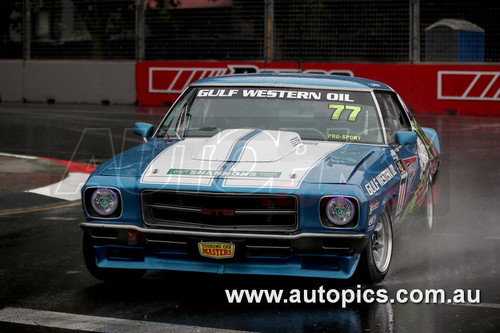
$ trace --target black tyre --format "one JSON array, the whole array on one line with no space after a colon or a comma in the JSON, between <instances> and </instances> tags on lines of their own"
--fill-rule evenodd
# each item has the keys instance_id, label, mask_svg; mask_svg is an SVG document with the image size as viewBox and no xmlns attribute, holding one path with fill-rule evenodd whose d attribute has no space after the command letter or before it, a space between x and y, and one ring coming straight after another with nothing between
<instances>
[{"instance_id":1,"label":"black tyre","mask_svg":"<svg viewBox=\"0 0 500 333\"><path fill-rule=\"evenodd\" d=\"M427 185L426 193L424 199L420 208L420 218L422 222L425 232L431 232L433 228L434 222L434 205L433 188L431 180Z\"/></svg>"},{"instance_id":2,"label":"black tyre","mask_svg":"<svg viewBox=\"0 0 500 333\"><path fill-rule=\"evenodd\" d=\"M117 282L135 280L140 279L145 274L146 270L126 269L119 269L101 268L96 265L96 258L95 251L93 246L94 242L91 236L84 232L83 241L83 251L84 261L89 273L97 279L107 282Z\"/></svg>"},{"instance_id":3,"label":"black tyre","mask_svg":"<svg viewBox=\"0 0 500 333\"><path fill-rule=\"evenodd\" d=\"M361 256L357 272L358 278L362 281L370 284L381 282L387 274L392 260L393 242L392 219L388 210L384 209L381 214L377 223L374 231Z\"/></svg>"}]
</instances>

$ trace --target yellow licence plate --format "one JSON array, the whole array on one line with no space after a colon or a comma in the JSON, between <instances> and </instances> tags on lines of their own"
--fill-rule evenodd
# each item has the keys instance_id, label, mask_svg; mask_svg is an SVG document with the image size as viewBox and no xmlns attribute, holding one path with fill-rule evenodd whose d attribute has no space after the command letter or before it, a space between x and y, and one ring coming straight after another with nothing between
<instances>
[{"instance_id":1,"label":"yellow licence plate","mask_svg":"<svg viewBox=\"0 0 500 333\"><path fill-rule=\"evenodd\" d=\"M220 259L233 258L235 250L235 245L230 243L208 242L199 242L198 245L199 252L201 256L209 258Z\"/></svg>"}]
</instances>

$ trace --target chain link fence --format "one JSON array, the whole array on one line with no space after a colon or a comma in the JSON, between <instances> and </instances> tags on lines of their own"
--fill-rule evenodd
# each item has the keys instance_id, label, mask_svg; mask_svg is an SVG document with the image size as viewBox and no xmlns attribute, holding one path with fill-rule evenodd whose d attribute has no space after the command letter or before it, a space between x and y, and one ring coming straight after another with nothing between
<instances>
[{"instance_id":1,"label":"chain link fence","mask_svg":"<svg viewBox=\"0 0 500 333\"><path fill-rule=\"evenodd\" d=\"M185 60L243 60L335 62L500 62L500 26L497 21L500 16L500 2L477 0L473 2L412 0L403 1L393 0L86 0L7 0L0 3L0 58L9 59Z\"/></svg>"}]
</instances>

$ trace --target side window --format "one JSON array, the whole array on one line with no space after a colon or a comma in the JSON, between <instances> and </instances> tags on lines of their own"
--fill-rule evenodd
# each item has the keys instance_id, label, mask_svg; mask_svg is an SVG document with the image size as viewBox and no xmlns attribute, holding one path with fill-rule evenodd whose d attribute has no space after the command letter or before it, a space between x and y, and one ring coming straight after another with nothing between
<instances>
[{"instance_id":1,"label":"side window","mask_svg":"<svg viewBox=\"0 0 500 333\"><path fill-rule=\"evenodd\" d=\"M394 93L390 92L376 92L375 94L379 105L381 110L382 115L386 129L387 134L389 143L395 142L395 133L399 131L407 131L411 130L411 126L403 108L399 102L398 98Z\"/></svg>"}]
</instances>

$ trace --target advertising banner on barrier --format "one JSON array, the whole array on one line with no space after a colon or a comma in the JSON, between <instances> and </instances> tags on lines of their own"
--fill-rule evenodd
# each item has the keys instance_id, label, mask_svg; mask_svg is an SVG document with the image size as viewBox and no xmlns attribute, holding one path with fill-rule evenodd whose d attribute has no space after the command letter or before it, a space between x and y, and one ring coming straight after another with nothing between
<instances>
[{"instance_id":1,"label":"advertising banner on barrier","mask_svg":"<svg viewBox=\"0 0 500 333\"><path fill-rule=\"evenodd\" d=\"M500 115L500 65L426 64L381 64L359 63L302 63L302 73L319 73L331 75L345 75L369 78L383 82L394 88L413 111L419 113L446 113L464 115ZM158 62L137 62L136 67L136 85L139 105L156 106L172 104L182 91L192 82L207 77L230 74L253 73L298 72L298 64L290 62L275 63L224 61L164 61Z\"/></svg>"}]
</instances>

